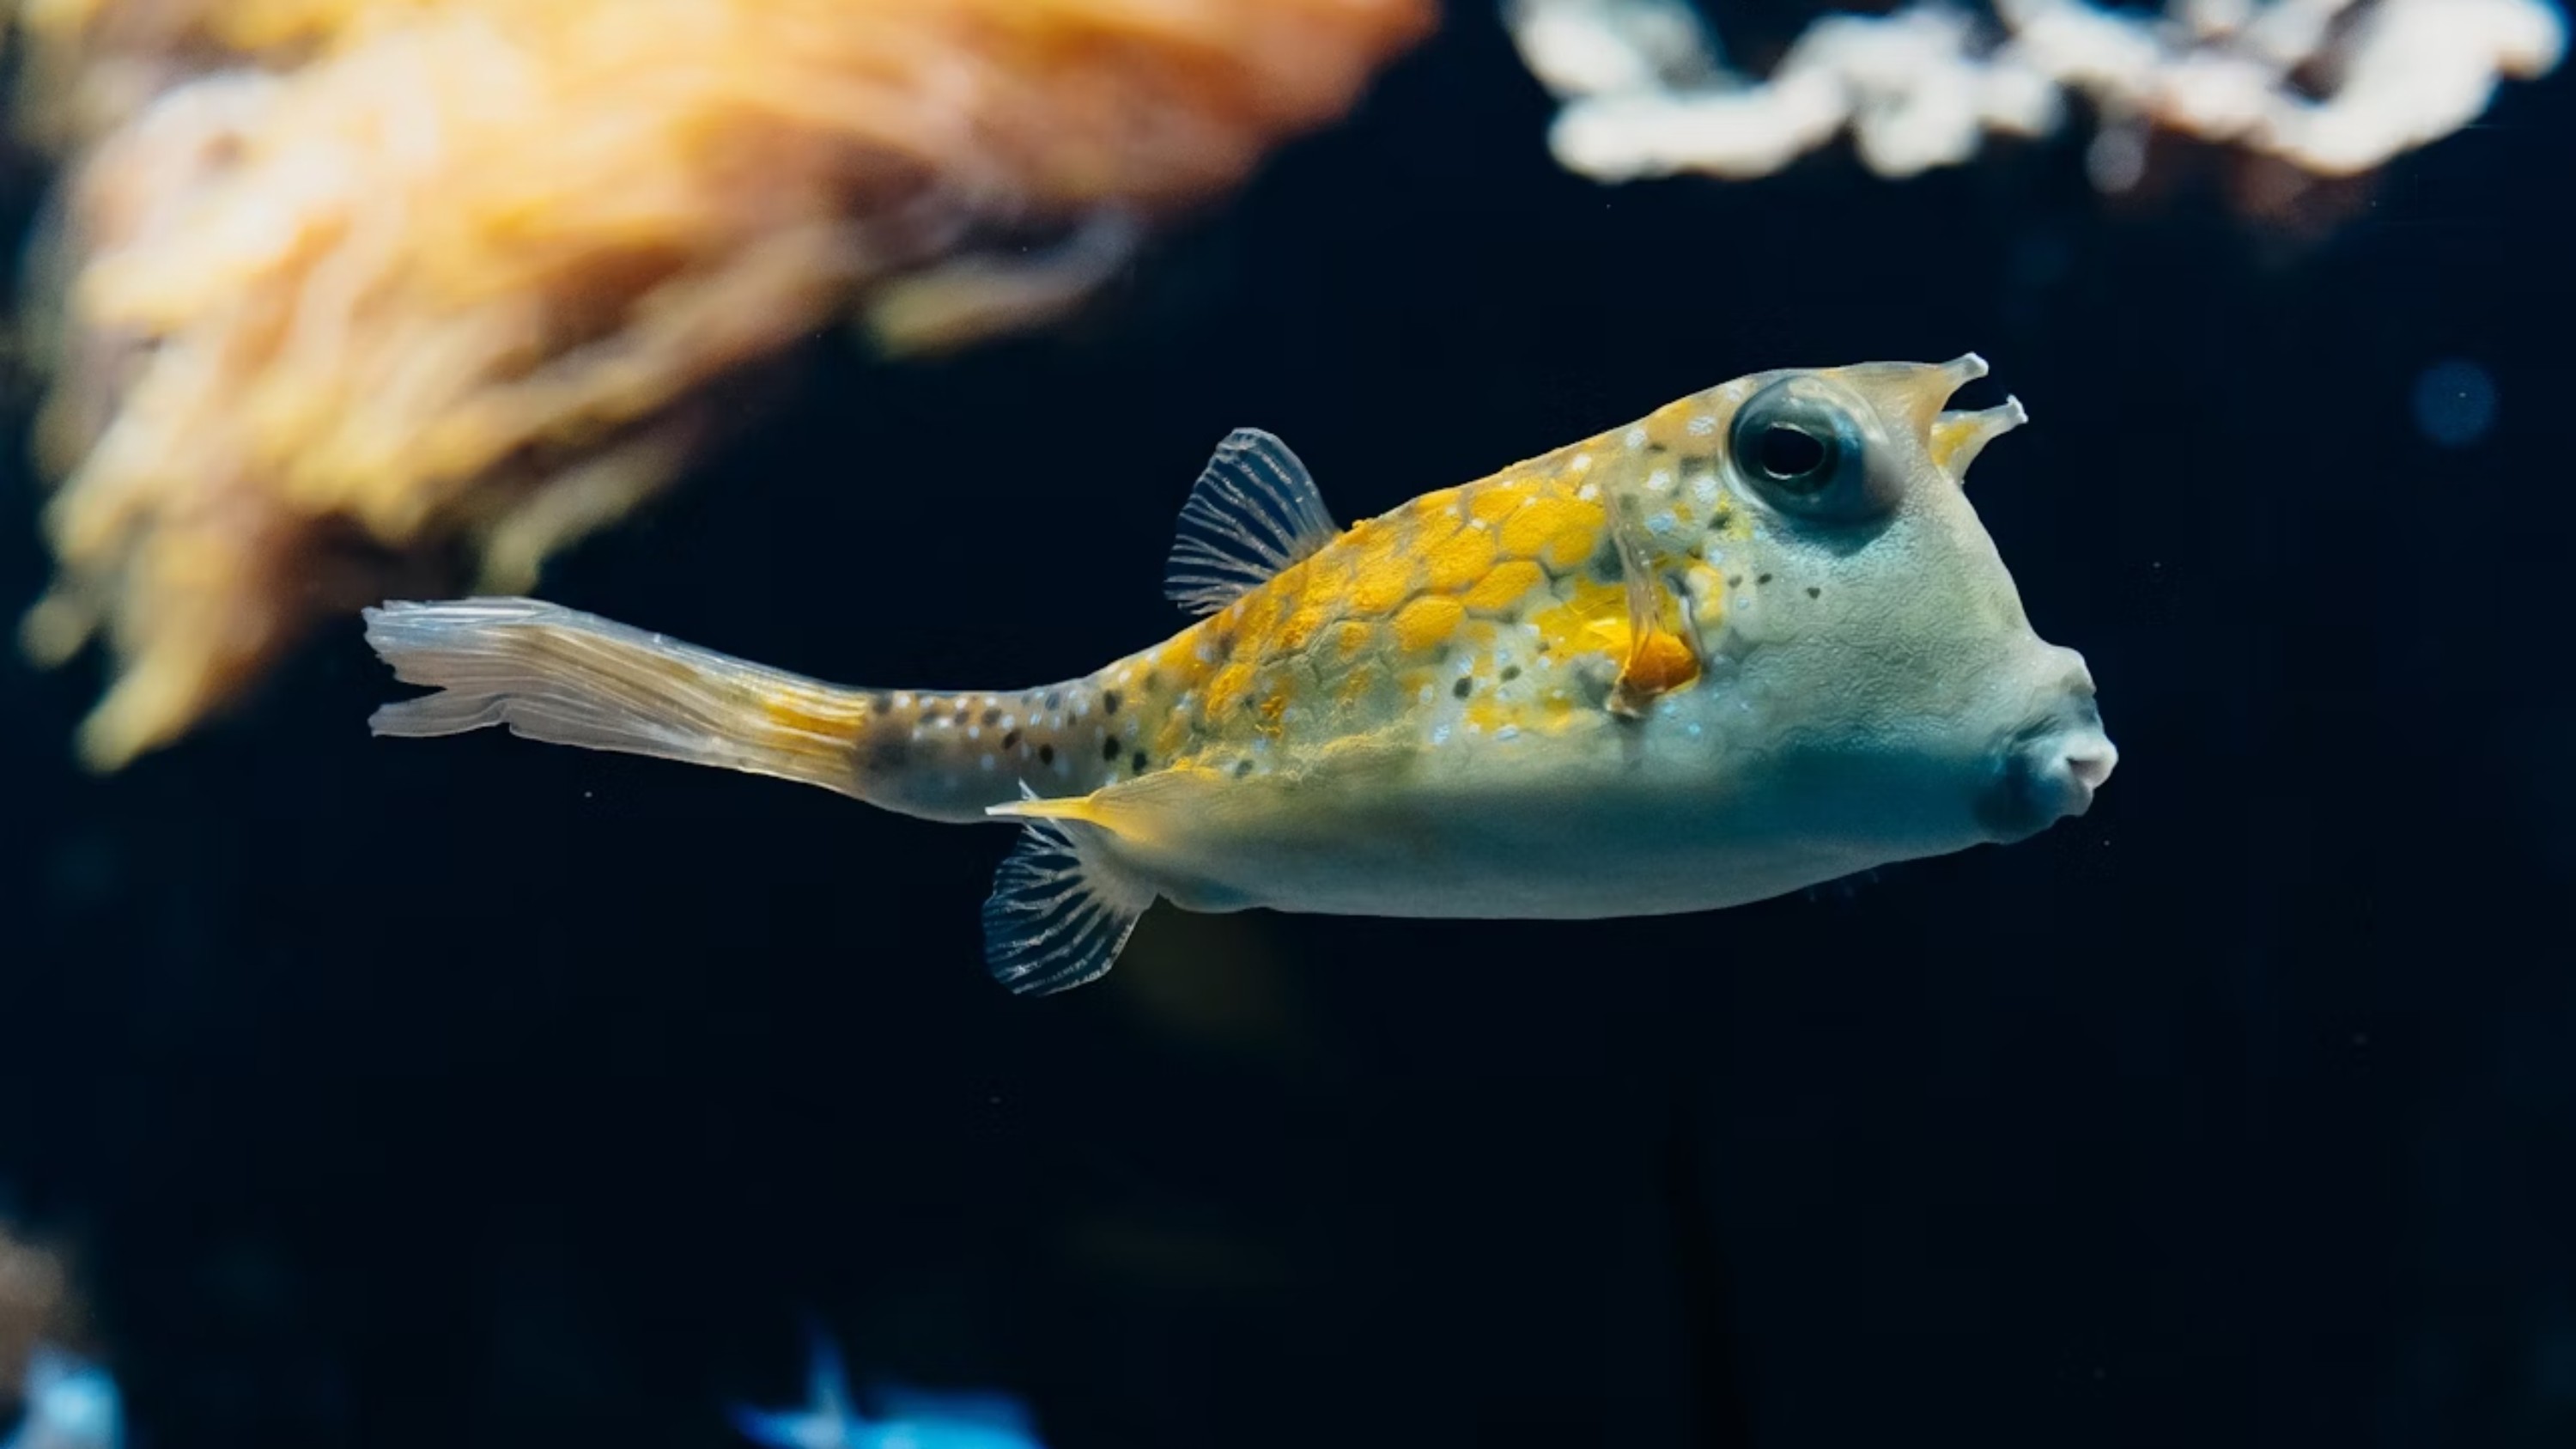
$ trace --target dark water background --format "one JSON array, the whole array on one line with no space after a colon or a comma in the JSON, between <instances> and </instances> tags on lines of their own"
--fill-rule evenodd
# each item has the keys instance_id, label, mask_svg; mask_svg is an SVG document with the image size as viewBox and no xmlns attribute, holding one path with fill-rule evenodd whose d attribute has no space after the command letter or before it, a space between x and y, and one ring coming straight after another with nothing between
<instances>
[{"instance_id":1,"label":"dark water background","mask_svg":"<svg viewBox=\"0 0 2576 1449\"><path fill-rule=\"evenodd\" d=\"M373 743L362 717L395 689L349 626L332 629L240 718L106 782L70 769L66 740L96 676L0 669L0 1207L82 1245L97 1321L149 1446L723 1446L727 1398L792 1399L809 1311L876 1371L1026 1393L1059 1449L1355 1445L2529 1446L2576 1445L2576 689L2569 682L2574 81L2510 89L2484 125L2396 165L2361 215L2321 245L2284 246L2201 194L2124 212L2090 192L2075 137L1899 186L1825 158L1774 181L1600 187L1557 171L1541 144L1548 108L1481 5L1464 4L1350 125L1291 150L1232 203L1169 239L1076 326L932 366L878 367L823 339L795 399L664 509L561 562L550 597L748 656L852 683L997 686L1060 678L1173 629L1157 580L1171 519L1209 445L1238 423L1280 431L1348 519L1634 417L1679 394L1768 366L1984 353L2036 418L1979 464L1974 495L2043 632L2088 654L2124 761L2093 815L2027 844L1900 868L1858 895L1663 921L1531 925L1152 915L1108 984L1037 1004L1007 997L977 967L976 908L1005 837L880 816L814 790L492 738ZM2502 412L2483 445L2436 449L2408 410L2413 379L2445 356L2488 368ZM45 571L15 438L0 597L31 599Z\"/></svg>"}]
</instances>

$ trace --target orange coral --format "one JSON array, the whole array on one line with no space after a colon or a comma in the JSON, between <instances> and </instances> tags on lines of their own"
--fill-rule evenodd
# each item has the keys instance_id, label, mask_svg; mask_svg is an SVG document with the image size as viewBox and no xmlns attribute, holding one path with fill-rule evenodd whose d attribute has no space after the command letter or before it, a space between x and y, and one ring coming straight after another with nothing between
<instances>
[{"instance_id":1,"label":"orange coral","mask_svg":"<svg viewBox=\"0 0 2576 1449\"><path fill-rule=\"evenodd\" d=\"M58 382L40 431L46 466L66 475L48 522L64 574L24 631L39 658L66 658L104 624L123 672L82 733L85 758L109 768L173 738L251 681L315 615L373 597L398 561L461 546L492 590L523 588L546 554L660 489L684 463L702 424L692 395L853 306L891 349L940 346L1044 318L1102 279L1140 226L1237 183L1278 140L1345 112L1373 70L1432 24L1431 0L144 0L19 0L41 103L79 159L65 212ZM1034 235L1072 238L1035 263L995 244Z\"/></svg>"}]
</instances>

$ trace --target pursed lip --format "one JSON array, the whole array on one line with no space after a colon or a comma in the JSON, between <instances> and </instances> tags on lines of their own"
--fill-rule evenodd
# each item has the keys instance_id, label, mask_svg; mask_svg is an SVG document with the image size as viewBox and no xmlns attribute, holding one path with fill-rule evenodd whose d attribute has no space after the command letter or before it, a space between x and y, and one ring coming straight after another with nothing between
<instances>
[{"instance_id":1,"label":"pursed lip","mask_svg":"<svg viewBox=\"0 0 2576 1449\"><path fill-rule=\"evenodd\" d=\"M2061 820L2087 813L2101 785L2109 779L2119 758L2116 748L2096 723L2057 723L2034 730L2003 750L1992 781L1980 795L1975 809L1979 823L2001 841L2016 841L2034 835Z\"/></svg>"}]
</instances>

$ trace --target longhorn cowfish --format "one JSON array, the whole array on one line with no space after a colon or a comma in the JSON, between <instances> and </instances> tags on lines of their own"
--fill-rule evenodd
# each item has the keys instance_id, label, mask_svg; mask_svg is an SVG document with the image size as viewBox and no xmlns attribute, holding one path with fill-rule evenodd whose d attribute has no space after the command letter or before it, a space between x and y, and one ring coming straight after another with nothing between
<instances>
[{"instance_id":1,"label":"longhorn cowfish","mask_svg":"<svg viewBox=\"0 0 2576 1449\"><path fill-rule=\"evenodd\" d=\"M786 777L934 821L1011 821L1023 831L983 910L987 965L1015 991L1054 992L1101 976L1149 905L1452 918L1597 918L1707 910L1767 898L1897 861L2021 839L2086 808L2116 762L2082 656L2041 640L1961 484L1979 450L2027 418L2018 400L1971 412L1945 406L1986 365L1972 354L1943 365L1876 363L1752 374L1668 404L1639 420L1340 529L1296 455L1269 433L1242 429L1224 439L1187 500L1167 568L1167 594L1204 617L1164 642L1065 683L1002 691L837 688L533 599L388 604L367 612L367 639L401 679L439 689L377 711L375 733L430 737L501 724L524 737Z\"/></svg>"}]
</instances>

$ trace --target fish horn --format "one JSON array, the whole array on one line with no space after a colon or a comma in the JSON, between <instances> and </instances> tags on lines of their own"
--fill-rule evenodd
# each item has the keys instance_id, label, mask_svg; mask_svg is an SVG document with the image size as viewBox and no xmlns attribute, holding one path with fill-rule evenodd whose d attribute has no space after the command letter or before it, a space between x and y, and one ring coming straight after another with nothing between
<instances>
[{"instance_id":1,"label":"fish horn","mask_svg":"<svg viewBox=\"0 0 2576 1449\"><path fill-rule=\"evenodd\" d=\"M2002 404L1975 411L1943 411L1931 427L1931 455L1934 463L1963 485L1966 471L1988 443L2028 421L2027 410L2017 397L2008 396Z\"/></svg>"}]
</instances>

